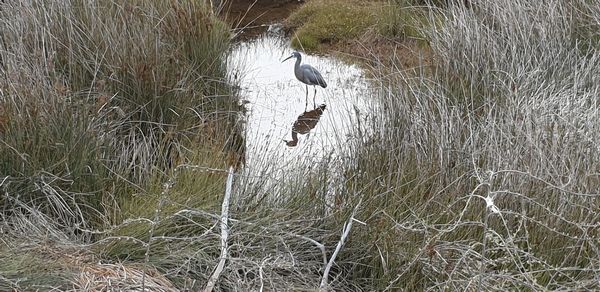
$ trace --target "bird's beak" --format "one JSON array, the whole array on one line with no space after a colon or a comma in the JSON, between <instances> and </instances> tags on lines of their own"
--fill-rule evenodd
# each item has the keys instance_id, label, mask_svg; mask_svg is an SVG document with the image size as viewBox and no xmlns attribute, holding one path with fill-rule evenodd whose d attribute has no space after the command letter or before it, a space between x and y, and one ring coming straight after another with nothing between
<instances>
[{"instance_id":1,"label":"bird's beak","mask_svg":"<svg viewBox=\"0 0 600 292\"><path fill-rule=\"evenodd\" d=\"M289 59L295 57L292 55L288 57L282 61L282 63L288 60Z\"/></svg>"}]
</instances>

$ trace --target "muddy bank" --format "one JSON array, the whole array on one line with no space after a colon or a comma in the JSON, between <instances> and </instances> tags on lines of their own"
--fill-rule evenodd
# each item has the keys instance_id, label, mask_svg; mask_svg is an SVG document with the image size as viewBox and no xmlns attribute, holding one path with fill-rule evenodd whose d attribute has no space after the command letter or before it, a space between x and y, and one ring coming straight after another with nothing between
<instances>
[{"instance_id":1,"label":"muddy bank","mask_svg":"<svg viewBox=\"0 0 600 292\"><path fill-rule=\"evenodd\" d=\"M291 0L232 0L226 7L224 11L224 16L234 29L236 33L236 38L242 40L255 37L264 32L268 29L269 25L283 22L291 13L302 5L305 1Z\"/></svg>"}]
</instances>

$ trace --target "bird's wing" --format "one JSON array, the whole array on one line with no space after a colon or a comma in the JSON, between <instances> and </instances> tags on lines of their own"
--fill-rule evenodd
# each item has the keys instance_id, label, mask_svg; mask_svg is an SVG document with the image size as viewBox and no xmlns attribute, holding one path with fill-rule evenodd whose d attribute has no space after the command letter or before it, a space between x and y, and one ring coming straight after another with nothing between
<instances>
[{"instance_id":1,"label":"bird's wing","mask_svg":"<svg viewBox=\"0 0 600 292\"><path fill-rule=\"evenodd\" d=\"M311 66L307 64L305 64L301 66L301 70L303 71L303 75L311 85L318 85L324 88L328 86L327 85L324 79L318 70Z\"/></svg>"}]
</instances>

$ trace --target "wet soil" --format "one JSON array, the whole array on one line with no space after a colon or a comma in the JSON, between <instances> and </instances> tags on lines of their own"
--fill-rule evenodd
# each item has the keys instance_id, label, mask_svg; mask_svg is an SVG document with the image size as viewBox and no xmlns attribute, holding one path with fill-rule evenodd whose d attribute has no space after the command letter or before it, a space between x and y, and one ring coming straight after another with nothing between
<instances>
[{"instance_id":1,"label":"wet soil","mask_svg":"<svg viewBox=\"0 0 600 292\"><path fill-rule=\"evenodd\" d=\"M400 64L403 68L414 68L431 65L432 57L431 51L427 46L419 45L416 40L406 39L380 39L373 33L368 33L358 39L341 41L337 43L322 44L326 52L348 62L363 64L367 68L377 67L380 63L390 65L392 60L396 65ZM231 0L225 10L225 17L235 30L237 41L246 41L259 36L269 29L270 25L284 23L286 18L294 11L304 4L304 0ZM287 31L291 28L283 28Z\"/></svg>"},{"instance_id":2,"label":"wet soil","mask_svg":"<svg viewBox=\"0 0 600 292\"><path fill-rule=\"evenodd\" d=\"M270 25L283 22L291 13L302 5L305 1L293 0L231 0L228 5L224 10L226 19L232 26L236 30L236 39L244 40L255 37L266 31Z\"/></svg>"}]
</instances>

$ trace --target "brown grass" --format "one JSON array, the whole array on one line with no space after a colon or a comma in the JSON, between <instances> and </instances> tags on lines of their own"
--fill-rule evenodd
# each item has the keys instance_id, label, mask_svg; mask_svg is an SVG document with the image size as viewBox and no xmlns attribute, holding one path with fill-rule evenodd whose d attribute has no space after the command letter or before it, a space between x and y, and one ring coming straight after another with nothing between
<instances>
[{"instance_id":1,"label":"brown grass","mask_svg":"<svg viewBox=\"0 0 600 292\"><path fill-rule=\"evenodd\" d=\"M164 292L169 292L180 291L164 276L154 269L150 269L140 266L117 264L95 264L82 267L81 271L74 281L74 288L78 290L91 291L112 291L117 290L142 291L142 287L145 291Z\"/></svg>"}]
</instances>

